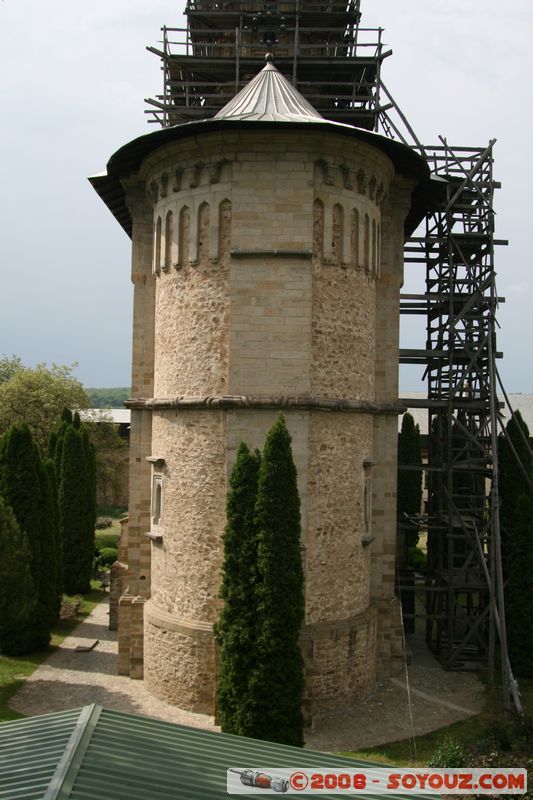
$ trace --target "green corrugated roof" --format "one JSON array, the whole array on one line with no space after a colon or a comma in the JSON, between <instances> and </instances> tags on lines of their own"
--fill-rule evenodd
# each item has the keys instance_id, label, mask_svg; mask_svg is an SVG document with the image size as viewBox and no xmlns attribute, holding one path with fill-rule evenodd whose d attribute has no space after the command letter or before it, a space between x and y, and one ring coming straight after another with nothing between
<instances>
[{"instance_id":1,"label":"green corrugated roof","mask_svg":"<svg viewBox=\"0 0 533 800\"><path fill-rule=\"evenodd\" d=\"M0 724L0 800L142 800L215 800L226 797L226 774L229 767L245 767L259 769L282 767L375 767L379 765L288 746L220 733L215 733L106 709L92 705L81 709ZM321 795L333 799L339 795Z\"/></svg>"},{"instance_id":2,"label":"green corrugated roof","mask_svg":"<svg viewBox=\"0 0 533 800\"><path fill-rule=\"evenodd\" d=\"M80 718L80 709L63 712L9 722L0 725L0 800L42 800L48 788Z\"/></svg>"}]
</instances>

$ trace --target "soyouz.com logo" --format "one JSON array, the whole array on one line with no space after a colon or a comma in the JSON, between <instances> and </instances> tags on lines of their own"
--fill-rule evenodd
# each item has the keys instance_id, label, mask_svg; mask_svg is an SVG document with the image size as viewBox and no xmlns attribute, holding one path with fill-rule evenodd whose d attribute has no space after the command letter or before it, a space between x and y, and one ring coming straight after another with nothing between
<instances>
[{"instance_id":1,"label":"soyouz.com logo","mask_svg":"<svg viewBox=\"0 0 533 800\"><path fill-rule=\"evenodd\" d=\"M369 794L382 795L387 793L396 794L422 794L439 796L443 794L464 795L475 794L508 794L521 795L527 791L527 771L523 769L385 769L381 768L369 770L358 769L332 768L303 769L295 768L240 768L234 767L227 770L227 794L316 794L343 794L352 796L360 791Z\"/></svg>"}]
</instances>

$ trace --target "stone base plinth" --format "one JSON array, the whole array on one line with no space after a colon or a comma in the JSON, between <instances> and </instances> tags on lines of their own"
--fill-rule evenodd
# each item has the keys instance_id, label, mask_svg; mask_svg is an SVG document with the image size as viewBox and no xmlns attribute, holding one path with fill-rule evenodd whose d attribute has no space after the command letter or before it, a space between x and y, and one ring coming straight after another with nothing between
<instances>
[{"instance_id":1,"label":"stone base plinth","mask_svg":"<svg viewBox=\"0 0 533 800\"><path fill-rule=\"evenodd\" d=\"M215 711L215 644L211 625L197 621L181 620L157 608L148 602L145 609L145 659L144 670L146 686L155 696L181 708L198 713L213 715Z\"/></svg>"}]
</instances>

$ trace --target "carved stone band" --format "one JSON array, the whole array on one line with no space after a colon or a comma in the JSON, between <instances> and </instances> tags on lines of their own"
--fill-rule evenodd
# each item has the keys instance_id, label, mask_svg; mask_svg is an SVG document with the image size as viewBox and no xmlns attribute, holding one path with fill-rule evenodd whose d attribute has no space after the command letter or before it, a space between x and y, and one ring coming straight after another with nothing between
<instances>
[{"instance_id":1,"label":"carved stone band","mask_svg":"<svg viewBox=\"0 0 533 800\"><path fill-rule=\"evenodd\" d=\"M284 258L307 259L312 259L312 251L305 249L298 249L294 250L284 249L231 249L231 256L234 258Z\"/></svg>"},{"instance_id":2,"label":"carved stone band","mask_svg":"<svg viewBox=\"0 0 533 800\"><path fill-rule=\"evenodd\" d=\"M404 413L407 409L401 402L377 402L355 399L339 399L319 397L305 395L285 396L250 396L230 395L182 396L155 398L132 398L125 402L126 407L133 409L155 410L178 409L188 410L237 409L280 409L309 410L374 414L387 414L396 415Z\"/></svg>"},{"instance_id":3,"label":"carved stone band","mask_svg":"<svg viewBox=\"0 0 533 800\"><path fill-rule=\"evenodd\" d=\"M144 604L144 618L151 624L157 627L173 631L188 636L197 638L212 637L213 627L212 623L196 619L186 619L169 613L155 606L151 599ZM351 631L366 627L369 621L375 613L373 609L368 609L362 613L345 619L307 624L303 626L300 635L300 640L304 642L310 639L330 638L334 634L345 634Z\"/></svg>"},{"instance_id":4,"label":"carved stone band","mask_svg":"<svg viewBox=\"0 0 533 800\"><path fill-rule=\"evenodd\" d=\"M144 607L144 617L146 621L157 627L176 632L186 636L203 637L207 637L211 638L213 630L212 624L204 621L181 618L175 616L155 606L152 601L147 601Z\"/></svg>"}]
</instances>

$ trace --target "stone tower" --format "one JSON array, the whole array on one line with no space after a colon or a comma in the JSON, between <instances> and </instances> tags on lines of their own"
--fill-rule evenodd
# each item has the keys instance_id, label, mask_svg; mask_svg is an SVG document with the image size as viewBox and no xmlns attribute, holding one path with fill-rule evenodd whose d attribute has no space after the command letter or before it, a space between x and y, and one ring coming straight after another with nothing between
<instances>
[{"instance_id":1,"label":"stone tower","mask_svg":"<svg viewBox=\"0 0 533 800\"><path fill-rule=\"evenodd\" d=\"M212 628L220 610L219 589L227 482L240 441L259 447L281 409L292 436L302 507L302 550L305 575L306 619L300 640L306 668L306 716L346 707L372 690L377 675L390 674L401 655L400 607L394 596L399 302L405 229L417 221L417 190L427 178L425 162L407 147L368 131L324 120L275 68L271 62L213 119L166 128L131 141L111 158L106 173L90 181L133 240L132 273L134 304L130 486L126 587L119 603L119 672L144 679L154 695L196 712L214 713L217 664Z\"/></svg>"}]
</instances>

